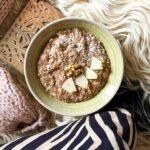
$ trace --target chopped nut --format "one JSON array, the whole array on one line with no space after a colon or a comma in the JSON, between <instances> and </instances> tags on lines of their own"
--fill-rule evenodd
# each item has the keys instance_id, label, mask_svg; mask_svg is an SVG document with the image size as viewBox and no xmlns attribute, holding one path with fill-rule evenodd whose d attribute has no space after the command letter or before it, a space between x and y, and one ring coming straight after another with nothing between
<instances>
[{"instance_id":1,"label":"chopped nut","mask_svg":"<svg viewBox=\"0 0 150 150\"><path fill-rule=\"evenodd\" d=\"M74 76L75 77L83 73L84 72L84 68L79 64L77 63L73 63L75 64L70 64L64 67L64 71L65 71L67 76L69 77Z\"/></svg>"},{"instance_id":2,"label":"chopped nut","mask_svg":"<svg viewBox=\"0 0 150 150\"><path fill-rule=\"evenodd\" d=\"M71 72L69 72L66 74L68 77L73 76L73 73Z\"/></svg>"}]
</instances>

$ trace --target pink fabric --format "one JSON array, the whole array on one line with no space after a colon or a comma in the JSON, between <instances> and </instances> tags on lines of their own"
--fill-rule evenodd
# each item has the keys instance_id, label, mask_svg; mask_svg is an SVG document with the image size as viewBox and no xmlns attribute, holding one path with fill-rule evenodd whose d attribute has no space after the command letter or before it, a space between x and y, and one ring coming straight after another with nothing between
<instances>
[{"instance_id":1,"label":"pink fabric","mask_svg":"<svg viewBox=\"0 0 150 150\"><path fill-rule=\"evenodd\" d=\"M0 68L0 132L2 133L21 132L25 132L36 129L38 127L46 126L46 125L48 121L48 116L50 113L35 101L32 97L26 90L24 87L15 81L10 73L5 68L1 67Z\"/></svg>"},{"instance_id":2,"label":"pink fabric","mask_svg":"<svg viewBox=\"0 0 150 150\"><path fill-rule=\"evenodd\" d=\"M14 0L0 0L0 25L2 23L5 18L8 14L10 10L14 3Z\"/></svg>"}]
</instances>

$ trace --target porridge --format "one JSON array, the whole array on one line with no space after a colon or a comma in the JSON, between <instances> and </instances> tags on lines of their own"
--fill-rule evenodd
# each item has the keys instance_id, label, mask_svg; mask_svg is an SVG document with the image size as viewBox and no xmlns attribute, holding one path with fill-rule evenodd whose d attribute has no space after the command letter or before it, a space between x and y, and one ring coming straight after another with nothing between
<instances>
[{"instance_id":1,"label":"porridge","mask_svg":"<svg viewBox=\"0 0 150 150\"><path fill-rule=\"evenodd\" d=\"M104 47L101 41L99 41L96 37L85 31L77 28L61 30L52 38L51 38L41 54L38 63L38 75L40 80L42 84L45 88L49 95L53 96L65 102L71 103L83 101L87 100L95 95L103 88L107 81L111 70L110 60Z\"/></svg>"}]
</instances>

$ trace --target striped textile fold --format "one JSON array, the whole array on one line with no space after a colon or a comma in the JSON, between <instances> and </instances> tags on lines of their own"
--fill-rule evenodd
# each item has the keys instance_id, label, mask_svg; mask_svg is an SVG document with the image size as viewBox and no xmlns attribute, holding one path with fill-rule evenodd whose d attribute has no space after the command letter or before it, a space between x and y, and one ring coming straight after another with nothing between
<instances>
[{"instance_id":1,"label":"striped textile fold","mask_svg":"<svg viewBox=\"0 0 150 150\"><path fill-rule=\"evenodd\" d=\"M88 150L86 149L93 150L97 149L100 150L130 150L134 149L136 138L136 131L135 126L133 122L133 118L130 112L125 109L117 108L119 109L117 109L113 111L109 111L98 113L98 112L68 124L49 130L33 136L29 136L23 137L11 142L4 145L0 148L0 150Z\"/></svg>"}]
</instances>

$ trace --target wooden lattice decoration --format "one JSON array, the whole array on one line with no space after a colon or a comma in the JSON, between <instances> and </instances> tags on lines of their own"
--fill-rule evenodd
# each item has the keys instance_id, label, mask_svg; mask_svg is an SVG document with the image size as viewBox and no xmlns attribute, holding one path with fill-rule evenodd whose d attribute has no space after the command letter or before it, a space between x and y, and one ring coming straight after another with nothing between
<instances>
[{"instance_id":1,"label":"wooden lattice decoration","mask_svg":"<svg viewBox=\"0 0 150 150\"><path fill-rule=\"evenodd\" d=\"M5 18L8 14L10 10L14 3L14 0L0 0L0 25L2 23Z\"/></svg>"},{"instance_id":2,"label":"wooden lattice decoration","mask_svg":"<svg viewBox=\"0 0 150 150\"><path fill-rule=\"evenodd\" d=\"M22 73L23 73L23 66L24 56L27 48L31 40L38 30L46 24L56 19L63 17L62 13L61 13L47 2L44 1L30 0L25 7L18 18L15 21L8 32L6 34L2 40L0 42L0 58L2 59L11 65L15 68Z\"/></svg>"}]
</instances>

